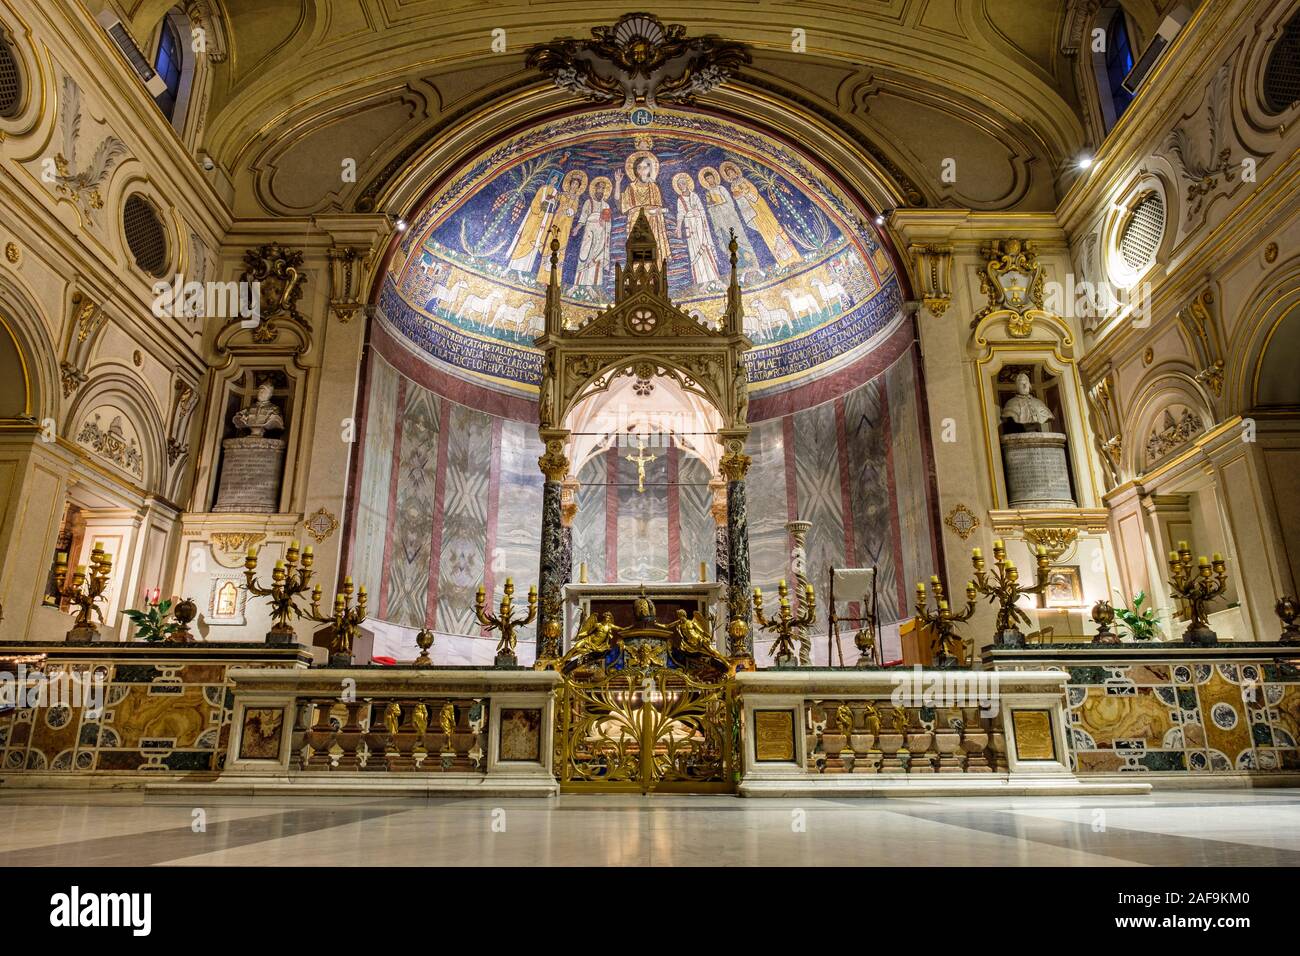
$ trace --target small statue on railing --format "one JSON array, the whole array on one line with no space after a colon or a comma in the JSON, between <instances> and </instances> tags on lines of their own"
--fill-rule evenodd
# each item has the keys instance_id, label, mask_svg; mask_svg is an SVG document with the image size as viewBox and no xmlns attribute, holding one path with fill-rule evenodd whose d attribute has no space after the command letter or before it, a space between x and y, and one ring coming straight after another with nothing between
<instances>
[{"instance_id":1,"label":"small statue on railing","mask_svg":"<svg viewBox=\"0 0 1300 956\"><path fill-rule=\"evenodd\" d=\"M329 661L331 665L351 665L354 642L360 631L360 624L365 620L368 597L364 584L357 589L357 603L351 603L354 590L352 579L349 575L344 581L342 589L336 593L332 614L322 614L320 606L322 591L320 584L316 585L312 593L310 610L301 612L301 616L313 621L333 625L329 648Z\"/></svg>"},{"instance_id":2,"label":"small statue on railing","mask_svg":"<svg viewBox=\"0 0 1300 956\"><path fill-rule=\"evenodd\" d=\"M1178 551L1171 551L1169 556L1170 584L1173 596L1185 602L1191 620L1184 634L1184 643L1201 646L1217 646L1217 636L1208 624L1208 617L1205 607L1208 602L1222 595L1226 587L1226 566L1222 554L1215 552L1210 560L1202 555L1194 566L1188 541L1180 541Z\"/></svg>"},{"instance_id":3,"label":"small statue on railing","mask_svg":"<svg viewBox=\"0 0 1300 956\"><path fill-rule=\"evenodd\" d=\"M918 625L932 628L935 636L933 642L935 666L942 669L956 668L966 663L966 644L956 633L955 625L969 620L975 611L977 593L973 583L968 583L966 590L967 605L964 611L959 614L952 612L944 595L944 590L937 576L932 576L931 583L935 598L936 610L932 612L928 610L928 601L925 584L919 581L916 588L916 620Z\"/></svg>"},{"instance_id":4,"label":"small statue on railing","mask_svg":"<svg viewBox=\"0 0 1300 956\"><path fill-rule=\"evenodd\" d=\"M503 596L499 606L499 615L485 614L486 594L483 584L478 587L476 595L475 614L480 624L490 631L499 631L500 635L494 663L497 667L516 666L518 662L516 651L517 645L516 628L529 625L535 619L537 612L537 591L535 586L530 587L528 598L528 610L526 615L515 617L514 586L512 578L506 578Z\"/></svg>"},{"instance_id":5,"label":"small statue on railing","mask_svg":"<svg viewBox=\"0 0 1300 956\"><path fill-rule=\"evenodd\" d=\"M255 596L268 596L273 625L265 638L269 644L291 644L296 642L295 632L290 622L294 617L302 617L303 613L294 600L297 595L307 592L311 588L312 568L314 557L310 544L300 554L297 540L290 542L284 559L276 561L270 586L264 587L256 583L256 567L259 552L257 546L250 546L245 559L245 573L248 591Z\"/></svg>"},{"instance_id":6,"label":"small statue on railing","mask_svg":"<svg viewBox=\"0 0 1300 956\"><path fill-rule=\"evenodd\" d=\"M999 605L995 629L995 643L1009 647L1024 647L1026 638L1018 623L1030 624L1030 618L1017 604L1022 595L1041 595L1048 585L1047 573L1050 561L1045 549L1040 545L1037 554L1037 581L1032 587L1020 584L1018 570L1014 563L1007 559L1003 541L997 539L994 543L995 572L991 576L985 569L985 562L979 547L972 549L972 563L975 573L971 585L977 593Z\"/></svg>"},{"instance_id":7,"label":"small statue on railing","mask_svg":"<svg viewBox=\"0 0 1300 956\"><path fill-rule=\"evenodd\" d=\"M62 585L67 573L67 552L57 552L55 569L56 580L60 582L58 596L61 601L67 601L77 614L73 626L67 633L66 637L69 642L88 642L99 638L99 631L92 617L98 617L100 624L104 623L104 617L98 602L106 600L105 593L112 571L112 559L103 549L102 544L96 541L91 553L89 575L85 566L77 566L70 585Z\"/></svg>"},{"instance_id":8,"label":"small statue on railing","mask_svg":"<svg viewBox=\"0 0 1300 956\"><path fill-rule=\"evenodd\" d=\"M789 668L798 664L797 648L801 634L815 623L816 611L814 590L811 584L805 584L804 598L797 616L793 612L789 598L787 583L783 578L778 584L779 597L777 615L770 620L764 614L761 588L753 588L753 602L756 622L761 630L772 631L776 636L771 653L778 668Z\"/></svg>"}]
</instances>

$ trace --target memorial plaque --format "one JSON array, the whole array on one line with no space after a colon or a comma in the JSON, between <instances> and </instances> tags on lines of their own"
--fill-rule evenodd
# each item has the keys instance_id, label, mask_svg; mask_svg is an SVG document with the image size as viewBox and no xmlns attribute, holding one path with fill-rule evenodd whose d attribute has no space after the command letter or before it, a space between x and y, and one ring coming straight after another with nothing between
<instances>
[{"instance_id":1,"label":"memorial plaque","mask_svg":"<svg viewBox=\"0 0 1300 956\"><path fill-rule=\"evenodd\" d=\"M794 716L791 710L757 710L754 715L756 761L761 762L793 762L795 758L794 747Z\"/></svg>"},{"instance_id":2,"label":"memorial plaque","mask_svg":"<svg viewBox=\"0 0 1300 956\"><path fill-rule=\"evenodd\" d=\"M1010 507L1076 507L1071 491L1066 454L1066 436L1060 433L1040 432L1004 434L1002 441L1007 489Z\"/></svg>"},{"instance_id":3,"label":"memorial plaque","mask_svg":"<svg viewBox=\"0 0 1300 956\"><path fill-rule=\"evenodd\" d=\"M1034 760L1057 760L1051 721L1051 713L1047 710L1014 710L1011 715L1017 759L1025 761Z\"/></svg>"},{"instance_id":4,"label":"memorial plaque","mask_svg":"<svg viewBox=\"0 0 1300 956\"><path fill-rule=\"evenodd\" d=\"M280 480L286 443L283 439L247 436L224 440L220 483L214 512L240 512L273 513L279 510Z\"/></svg>"}]
</instances>

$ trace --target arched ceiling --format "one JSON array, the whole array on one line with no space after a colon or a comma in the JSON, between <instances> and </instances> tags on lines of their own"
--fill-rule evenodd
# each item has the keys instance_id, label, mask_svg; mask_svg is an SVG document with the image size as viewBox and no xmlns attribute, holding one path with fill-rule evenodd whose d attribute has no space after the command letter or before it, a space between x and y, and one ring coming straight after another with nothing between
<instances>
[{"instance_id":1,"label":"arched ceiling","mask_svg":"<svg viewBox=\"0 0 1300 956\"><path fill-rule=\"evenodd\" d=\"M828 0L819 2L699 0L656 4L654 12L666 22L683 23L691 36L710 33L749 44L754 59L728 87L703 99L776 97L835 126L874 158L902 203L1029 211L1054 208L1057 178L1084 140L1069 65L1059 52L1066 5L1055 0ZM232 53L216 70L204 147L234 180L237 215L306 215L355 209L364 197L381 196L409 156L473 110L550 87L523 64L526 49L561 36L586 37L592 25L612 23L625 9L568 0L505 0L487 7L474 0L202 0L223 9ZM504 30L505 52L492 52L493 30ZM806 51L791 50L794 30L805 31ZM349 158L357 162L355 183L340 172ZM136 16L147 19L150 0L141 0ZM944 177L945 160L955 160L954 176Z\"/></svg>"}]
</instances>

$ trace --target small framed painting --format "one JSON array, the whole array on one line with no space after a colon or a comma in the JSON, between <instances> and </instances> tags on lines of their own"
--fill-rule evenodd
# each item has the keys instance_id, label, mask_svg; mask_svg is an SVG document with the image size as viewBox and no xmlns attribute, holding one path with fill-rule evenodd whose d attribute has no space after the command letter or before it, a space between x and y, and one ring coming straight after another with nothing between
<instances>
[{"instance_id":1,"label":"small framed painting","mask_svg":"<svg viewBox=\"0 0 1300 956\"><path fill-rule=\"evenodd\" d=\"M1080 567L1075 566L1051 566L1047 573L1047 586L1042 595L1042 607L1052 608L1079 607L1084 606Z\"/></svg>"}]
</instances>

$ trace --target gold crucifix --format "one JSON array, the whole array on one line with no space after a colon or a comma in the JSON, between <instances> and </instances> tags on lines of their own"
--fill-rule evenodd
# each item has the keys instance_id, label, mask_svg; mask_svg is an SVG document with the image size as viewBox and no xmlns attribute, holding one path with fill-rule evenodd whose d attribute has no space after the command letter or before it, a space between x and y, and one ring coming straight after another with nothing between
<instances>
[{"instance_id":1,"label":"gold crucifix","mask_svg":"<svg viewBox=\"0 0 1300 956\"><path fill-rule=\"evenodd\" d=\"M638 435L638 451L642 453L636 456L630 455L625 456L627 460L636 464L638 471L638 492L643 493L645 489L645 465L657 459L656 455L644 455L646 448L643 438Z\"/></svg>"}]
</instances>

